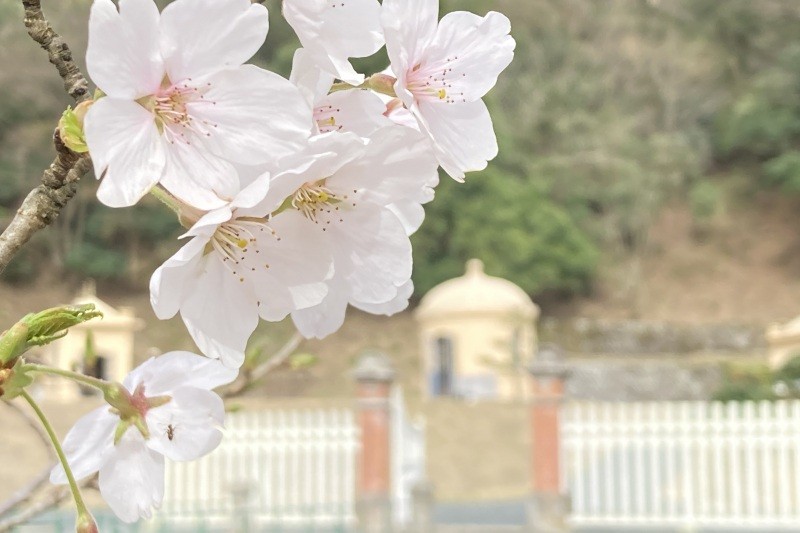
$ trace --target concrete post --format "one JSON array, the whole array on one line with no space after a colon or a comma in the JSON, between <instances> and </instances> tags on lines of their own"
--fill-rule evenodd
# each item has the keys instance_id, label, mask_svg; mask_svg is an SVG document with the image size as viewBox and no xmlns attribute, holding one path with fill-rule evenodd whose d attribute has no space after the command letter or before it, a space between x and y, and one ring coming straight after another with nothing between
<instances>
[{"instance_id":1,"label":"concrete post","mask_svg":"<svg viewBox=\"0 0 800 533\"><path fill-rule=\"evenodd\" d=\"M560 411L564 400L565 384L570 372L560 349L553 345L543 345L528 368L531 375L531 401L530 406L531 446L530 475L532 495L528 513L530 530L536 533L552 533L568 531L566 521L569 511L569 496L564 494L560 482L561 443L560 438Z\"/></svg>"},{"instance_id":2,"label":"concrete post","mask_svg":"<svg viewBox=\"0 0 800 533\"><path fill-rule=\"evenodd\" d=\"M379 352L365 352L360 359L354 373L357 382L358 420L360 431L361 447L359 456L358 487L358 511L360 528L367 533L385 533L391 531L391 502L390 498L391 484L391 444L390 435L391 427L389 398L395 374L391 361L387 355Z\"/></svg>"},{"instance_id":3,"label":"concrete post","mask_svg":"<svg viewBox=\"0 0 800 533\"><path fill-rule=\"evenodd\" d=\"M411 527L409 531L416 533L435 533L434 510L435 504L433 488L429 483L422 482L412 487L412 494L413 510Z\"/></svg>"}]
</instances>

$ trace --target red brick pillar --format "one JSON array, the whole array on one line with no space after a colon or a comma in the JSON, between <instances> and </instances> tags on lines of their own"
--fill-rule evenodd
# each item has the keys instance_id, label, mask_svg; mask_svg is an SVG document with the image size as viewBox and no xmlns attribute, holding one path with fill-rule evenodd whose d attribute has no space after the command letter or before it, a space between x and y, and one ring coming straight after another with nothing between
<instances>
[{"instance_id":1,"label":"red brick pillar","mask_svg":"<svg viewBox=\"0 0 800 533\"><path fill-rule=\"evenodd\" d=\"M391 361L386 355L378 352L366 352L361 357L354 373L357 382L358 420L361 446L358 463L358 511L361 530L370 533L380 533L390 531L391 523L391 505L390 501L391 485L391 416L389 398L395 374Z\"/></svg>"},{"instance_id":2,"label":"red brick pillar","mask_svg":"<svg viewBox=\"0 0 800 533\"><path fill-rule=\"evenodd\" d=\"M544 533L566 531L566 522L569 506L569 499L560 483L561 452L560 431L560 413L565 394L565 387L570 371L559 348L545 345L541 347L537 356L528 367L532 377L530 410L531 440L530 475L532 495L531 505L529 509L529 521L533 532Z\"/></svg>"}]
</instances>

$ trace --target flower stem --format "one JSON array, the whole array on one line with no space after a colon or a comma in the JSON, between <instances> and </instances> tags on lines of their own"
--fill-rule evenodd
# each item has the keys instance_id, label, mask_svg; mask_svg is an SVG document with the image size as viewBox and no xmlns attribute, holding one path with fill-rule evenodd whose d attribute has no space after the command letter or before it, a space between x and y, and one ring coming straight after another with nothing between
<instances>
[{"instance_id":1,"label":"flower stem","mask_svg":"<svg viewBox=\"0 0 800 533\"><path fill-rule=\"evenodd\" d=\"M46 416L28 392L23 390L20 394L32 408L35 412L47 433L58 457L65 471L80 520L82 517L91 516L84 502L79 488L67 460L63 450L54 430Z\"/></svg>"},{"instance_id":2,"label":"flower stem","mask_svg":"<svg viewBox=\"0 0 800 533\"><path fill-rule=\"evenodd\" d=\"M354 89L369 89L379 93L393 97L397 97L396 93L393 86L397 79L388 75L377 73L367 78L362 84L355 86L345 82L339 82L332 85L329 94L340 91Z\"/></svg>"},{"instance_id":3,"label":"flower stem","mask_svg":"<svg viewBox=\"0 0 800 533\"><path fill-rule=\"evenodd\" d=\"M80 373L47 366L45 365L31 363L26 363L22 368L26 371L61 376L72 380L95 388L105 393L114 385L108 381L84 375Z\"/></svg>"},{"instance_id":4,"label":"flower stem","mask_svg":"<svg viewBox=\"0 0 800 533\"><path fill-rule=\"evenodd\" d=\"M180 215L182 210L183 204L176 198L164 189L158 185L157 185L150 189L150 194L151 194L165 205L175 212L176 214Z\"/></svg>"}]
</instances>

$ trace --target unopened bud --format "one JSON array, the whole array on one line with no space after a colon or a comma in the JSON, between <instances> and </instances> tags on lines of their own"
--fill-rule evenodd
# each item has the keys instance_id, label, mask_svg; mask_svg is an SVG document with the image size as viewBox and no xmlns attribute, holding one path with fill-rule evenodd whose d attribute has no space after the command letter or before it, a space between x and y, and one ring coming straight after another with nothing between
<instances>
[{"instance_id":1,"label":"unopened bud","mask_svg":"<svg viewBox=\"0 0 800 533\"><path fill-rule=\"evenodd\" d=\"M65 110L59 122L58 126L60 138L69 149L77 153L84 153L88 151L83 127L85 116L89 108L94 102L92 99L79 103L74 110L70 106Z\"/></svg>"}]
</instances>

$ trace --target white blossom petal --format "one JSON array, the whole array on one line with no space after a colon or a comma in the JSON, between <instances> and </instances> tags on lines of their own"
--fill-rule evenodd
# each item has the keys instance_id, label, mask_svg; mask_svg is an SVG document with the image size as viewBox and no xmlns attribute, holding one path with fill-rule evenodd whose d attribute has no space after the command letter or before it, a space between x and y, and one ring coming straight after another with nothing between
<instances>
[{"instance_id":1,"label":"white blossom petal","mask_svg":"<svg viewBox=\"0 0 800 533\"><path fill-rule=\"evenodd\" d=\"M319 304L326 296L328 288L325 282L330 276L332 265L332 255L329 247L321 231L313 231L313 225L295 210L288 210L272 218L269 225L275 232L276 237L266 236L257 243L263 263L254 263L255 271L251 272L255 291L259 299L259 315L267 321L279 321L295 310L307 308Z\"/></svg>"},{"instance_id":2,"label":"white blossom petal","mask_svg":"<svg viewBox=\"0 0 800 533\"><path fill-rule=\"evenodd\" d=\"M460 102L470 102L482 98L496 83L498 76L511 62L514 55L515 41L509 34L511 28L509 19L505 15L495 12L490 12L484 17L461 11L446 14L440 22L434 39L425 53L425 61L437 71L446 65L449 70L447 77L447 92L453 100Z\"/></svg>"},{"instance_id":3,"label":"white blossom petal","mask_svg":"<svg viewBox=\"0 0 800 533\"><path fill-rule=\"evenodd\" d=\"M233 165L224 159L210 152L206 139L191 135L184 141L176 141L165 146L166 164L160 183L171 193L184 202L199 209L208 210L217 209L226 205L239 191L238 175Z\"/></svg>"},{"instance_id":4,"label":"white blossom petal","mask_svg":"<svg viewBox=\"0 0 800 533\"><path fill-rule=\"evenodd\" d=\"M329 290L324 300L316 306L292 312L291 317L298 331L306 338L324 338L340 329L344 322L348 304L346 283L340 280L332 280L329 285Z\"/></svg>"},{"instance_id":5,"label":"white blossom petal","mask_svg":"<svg viewBox=\"0 0 800 533\"><path fill-rule=\"evenodd\" d=\"M164 478L165 474L164 457L146 446L145 440L135 428L130 428L124 435L100 470L99 477L99 484L101 495L112 510L123 522L130 523L136 522L140 518L151 518L153 508L159 508L164 497Z\"/></svg>"},{"instance_id":6,"label":"white blossom petal","mask_svg":"<svg viewBox=\"0 0 800 533\"><path fill-rule=\"evenodd\" d=\"M168 394L174 389L184 387L210 390L229 383L236 379L239 371L223 366L219 360L207 358L193 353L181 351L173 351L149 359L130 372L123 382L124 386L130 391L134 391L139 384L145 384L145 395L150 396L158 396Z\"/></svg>"},{"instance_id":7,"label":"white blossom petal","mask_svg":"<svg viewBox=\"0 0 800 533\"><path fill-rule=\"evenodd\" d=\"M237 68L223 70L199 80L197 84L210 83L209 89L204 93L204 101L187 104L188 113L196 120L213 125L211 134L206 140L207 146L219 156L243 165L256 165L293 154L303 149L311 133L311 108L295 85L278 75L251 65L245 65ZM212 106L206 102L216 102Z\"/></svg>"},{"instance_id":8,"label":"white blossom petal","mask_svg":"<svg viewBox=\"0 0 800 533\"><path fill-rule=\"evenodd\" d=\"M92 411L80 418L70 430L61 444L75 479L79 480L87 477L97 472L113 448L113 436L115 428L120 419L109 412L108 406L103 406ZM63 467L60 463L51 470L50 481L55 484L67 484L67 478Z\"/></svg>"},{"instance_id":9,"label":"white blossom petal","mask_svg":"<svg viewBox=\"0 0 800 533\"><path fill-rule=\"evenodd\" d=\"M170 391L171 401L165 405L148 411L146 418L151 437L147 442L149 448L174 461L189 461L197 459L213 451L222 440L222 433L219 429L224 422L225 411L222 399L213 392L192 387L179 387ZM221 367L219 362L214 362Z\"/></svg>"},{"instance_id":10,"label":"white blossom petal","mask_svg":"<svg viewBox=\"0 0 800 533\"><path fill-rule=\"evenodd\" d=\"M357 85L363 82L364 77L356 72L346 59L352 57L364 57L372 55L380 49L384 42L380 18L381 6L377 0L345 0L334 2L326 0L283 0L283 12L286 19L295 31L306 50L320 68L351 84Z\"/></svg>"},{"instance_id":11,"label":"white blossom petal","mask_svg":"<svg viewBox=\"0 0 800 533\"><path fill-rule=\"evenodd\" d=\"M202 270L181 306L181 316L190 334L202 352L208 357L220 359L224 365L234 369L240 367L244 360L244 352L249 338L258 324L257 299L249 284L244 283L244 272L234 274L233 265L230 270L218 255L212 253L205 256L202 262Z\"/></svg>"},{"instance_id":12,"label":"white blossom petal","mask_svg":"<svg viewBox=\"0 0 800 533\"><path fill-rule=\"evenodd\" d=\"M199 274L201 267L200 260L204 249L208 242L208 238L195 237L185 245L154 272L150 281L150 301L157 318L164 320L171 318L179 311L181 303L185 298L187 291L192 289L191 285L187 282Z\"/></svg>"},{"instance_id":13,"label":"white blossom petal","mask_svg":"<svg viewBox=\"0 0 800 533\"><path fill-rule=\"evenodd\" d=\"M269 20L266 7L248 0L175 0L162 11L160 26L161 34L160 45L170 79L174 82L203 75L229 67L238 67L251 58L263 44L268 32Z\"/></svg>"},{"instance_id":14,"label":"white blossom petal","mask_svg":"<svg viewBox=\"0 0 800 533\"><path fill-rule=\"evenodd\" d=\"M164 68L158 45L158 30L159 12L153 0L121 0L119 11L111 0L95 0L92 6L89 21L89 36L86 59L88 72L93 82L108 96L133 100L151 94L157 90L164 76Z\"/></svg>"},{"instance_id":15,"label":"white blossom petal","mask_svg":"<svg viewBox=\"0 0 800 533\"><path fill-rule=\"evenodd\" d=\"M423 121L426 129L431 135L439 162L444 170L454 179L462 182L466 172L486 169L488 161L496 157L498 150L497 142L489 112L482 100L459 104L445 104L420 101L417 117Z\"/></svg>"},{"instance_id":16,"label":"white blossom petal","mask_svg":"<svg viewBox=\"0 0 800 533\"><path fill-rule=\"evenodd\" d=\"M321 133L336 132L353 132L362 137L368 138L379 129L392 125L392 121L384 116L386 108L381 99L374 93L364 90L355 89L344 91L339 91L318 100L314 110L314 118Z\"/></svg>"},{"instance_id":17,"label":"white blossom petal","mask_svg":"<svg viewBox=\"0 0 800 533\"><path fill-rule=\"evenodd\" d=\"M405 310L409 304L409 300L412 295L414 290L413 281L409 280L397 289L397 294L393 299L383 303L375 304L362 303L354 300L350 303L355 307L363 311L373 314L391 316Z\"/></svg>"},{"instance_id":18,"label":"white blossom petal","mask_svg":"<svg viewBox=\"0 0 800 533\"><path fill-rule=\"evenodd\" d=\"M414 130L393 125L374 132L371 136L364 157L356 159L344 166L327 181L329 187L344 191L356 189L365 189L364 195L372 202L382 205L387 205L405 200L416 200L438 182L438 164L427 138Z\"/></svg>"},{"instance_id":19,"label":"white blossom petal","mask_svg":"<svg viewBox=\"0 0 800 533\"><path fill-rule=\"evenodd\" d=\"M424 51L434 37L438 22L439 0L383 0L381 19L385 34L387 51L395 74L402 86L406 71L411 69L421 61Z\"/></svg>"},{"instance_id":20,"label":"white blossom petal","mask_svg":"<svg viewBox=\"0 0 800 533\"><path fill-rule=\"evenodd\" d=\"M309 105L313 107L315 103L326 96L331 88L335 80L335 76L320 69L309 52L305 49L301 47L296 50L293 58L292 69L289 80L296 85L303 95Z\"/></svg>"},{"instance_id":21,"label":"white blossom petal","mask_svg":"<svg viewBox=\"0 0 800 533\"><path fill-rule=\"evenodd\" d=\"M103 178L98 191L98 197L103 203L112 207L123 207L133 205L157 183L165 167L165 153L162 140L158 132L151 113L135 102L106 97L101 99L91 106L85 118L85 132L93 163L96 177Z\"/></svg>"}]
</instances>

